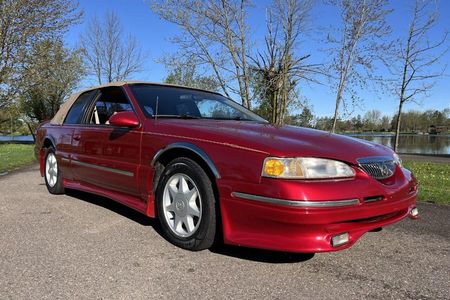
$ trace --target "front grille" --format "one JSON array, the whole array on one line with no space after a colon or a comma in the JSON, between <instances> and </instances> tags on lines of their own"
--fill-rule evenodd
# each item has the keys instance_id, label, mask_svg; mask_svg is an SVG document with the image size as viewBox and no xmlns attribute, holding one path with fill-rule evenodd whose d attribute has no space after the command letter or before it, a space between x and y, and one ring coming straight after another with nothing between
<instances>
[{"instance_id":1,"label":"front grille","mask_svg":"<svg viewBox=\"0 0 450 300\"><path fill-rule=\"evenodd\" d=\"M393 158L387 157L366 157L368 158L359 159L358 161L361 168L368 174L372 177L378 180L386 179L390 177L395 173L396 165Z\"/></svg>"}]
</instances>

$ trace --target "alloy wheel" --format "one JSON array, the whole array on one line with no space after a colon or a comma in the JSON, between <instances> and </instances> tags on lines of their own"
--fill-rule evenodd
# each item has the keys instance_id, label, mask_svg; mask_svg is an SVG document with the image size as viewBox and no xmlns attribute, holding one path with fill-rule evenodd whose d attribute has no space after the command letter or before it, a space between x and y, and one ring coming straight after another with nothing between
<instances>
[{"instance_id":1,"label":"alloy wheel","mask_svg":"<svg viewBox=\"0 0 450 300\"><path fill-rule=\"evenodd\" d=\"M56 185L58 177L58 167L56 158L54 154L55 153L49 153L47 156L46 162L46 166L45 170L46 170L45 174L47 181L47 182L50 187L54 187Z\"/></svg>"},{"instance_id":2,"label":"alloy wheel","mask_svg":"<svg viewBox=\"0 0 450 300\"><path fill-rule=\"evenodd\" d=\"M192 236L197 230L201 221L202 213L201 197L198 189L194 181L186 174L178 173L170 177L164 188L163 199L163 213L169 227L173 233L180 237L186 238Z\"/></svg>"}]
</instances>

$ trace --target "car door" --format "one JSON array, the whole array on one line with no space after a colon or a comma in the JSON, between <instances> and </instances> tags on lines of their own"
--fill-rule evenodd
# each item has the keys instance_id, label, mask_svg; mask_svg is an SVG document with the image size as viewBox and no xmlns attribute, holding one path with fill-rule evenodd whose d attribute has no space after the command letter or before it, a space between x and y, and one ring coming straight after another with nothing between
<instances>
[{"instance_id":1,"label":"car door","mask_svg":"<svg viewBox=\"0 0 450 300\"><path fill-rule=\"evenodd\" d=\"M101 89L92 103L86 110L83 126L74 129L72 147L73 151L72 158L72 164L76 169L76 179L85 184L132 195L139 196L138 181L138 170L140 159L141 128L123 128L110 125L108 120L115 112L124 111L135 111L127 96L121 87L107 87Z\"/></svg>"},{"instance_id":2,"label":"car door","mask_svg":"<svg viewBox=\"0 0 450 300\"><path fill-rule=\"evenodd\" d=\"M65 179L70 180L76 179L77 168L72 165L71 160L74 152L73 143L74 132L79 130L83 123L84 114L87 108L89 107L97 93L96 89L80 94L72 105L67 114L59 131L56 143L57 147L57 153L60 158L59 164Z\"/></svg>"}]
</instances>

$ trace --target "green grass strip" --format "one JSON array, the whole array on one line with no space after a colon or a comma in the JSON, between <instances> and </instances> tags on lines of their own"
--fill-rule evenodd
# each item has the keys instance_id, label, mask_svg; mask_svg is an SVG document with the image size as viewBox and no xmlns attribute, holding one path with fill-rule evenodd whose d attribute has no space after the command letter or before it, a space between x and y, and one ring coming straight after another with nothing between
<instances>
[{"instance_id":1,"label":"green grass strip","mask_svg":"<svg viewBox=\"0 0 450 300\"><path fill-rule=\"evenodd\" d=\"M0 173L3 173L15 170L27 165L29 165L36 161L34 154L34 145L14 144L0 144Z\"/></svg>"}]
</instances>

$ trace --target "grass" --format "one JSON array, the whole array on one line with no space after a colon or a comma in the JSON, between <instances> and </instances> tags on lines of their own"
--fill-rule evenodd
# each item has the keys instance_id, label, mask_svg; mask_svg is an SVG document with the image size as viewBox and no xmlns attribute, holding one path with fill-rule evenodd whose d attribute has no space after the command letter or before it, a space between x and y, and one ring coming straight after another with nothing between
<instances>
[{"instance_id":1,"label":"grass","mask_svg":"<svg viewBox=\"0 0 450 300\"><path fill-rule=\"evenodd\" d=\"M30 164L36 161L34 154L34 145L14 144L0 144L0 173L8 172L17 169Z\"/></svg>"},{"instance_id":2,"label":"grass","mask_svg":"<svg viewBox=\"0 0 450 300\"><path fill-rule=\"evenodd\" d=\"M404 166L412 171L416 177L419 183L419 195L418 200L421 201L444 204L450 204L450 163L434 163L419 161L403 161Z\"/></svg>"}]
</instances>

